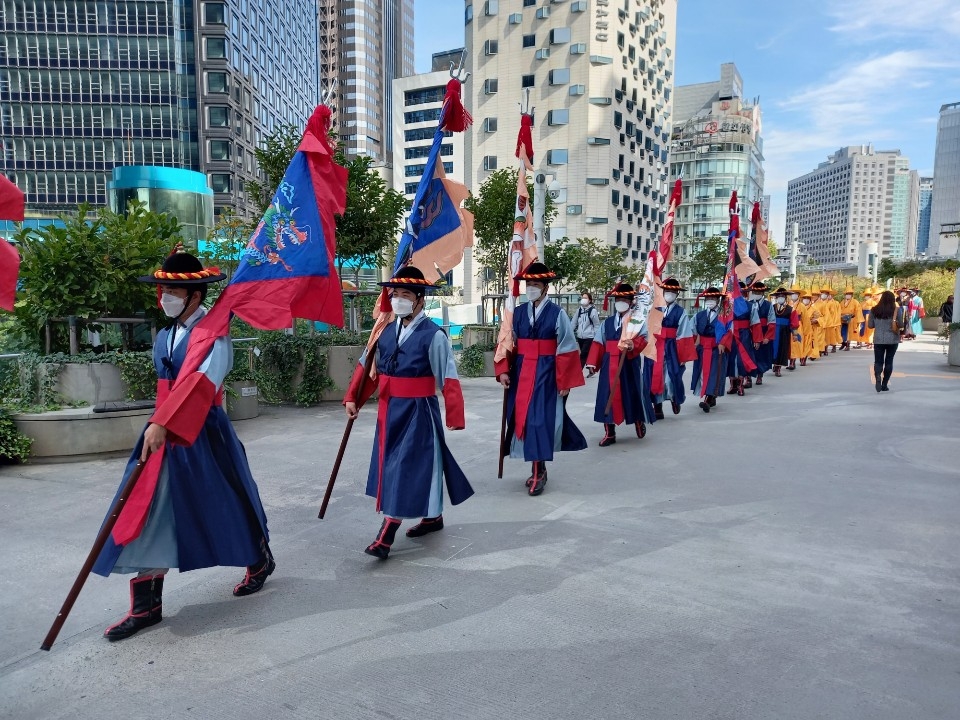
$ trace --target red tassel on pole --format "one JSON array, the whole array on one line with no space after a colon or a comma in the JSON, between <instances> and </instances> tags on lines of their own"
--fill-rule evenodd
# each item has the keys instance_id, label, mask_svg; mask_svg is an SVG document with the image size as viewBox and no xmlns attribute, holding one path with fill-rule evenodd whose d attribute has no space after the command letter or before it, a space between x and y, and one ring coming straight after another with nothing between
<instances>
[{"instance_id":1,"label":"red tassel on pole","mask_svg":"<svg viewBox=\"0 0 960 720\"><path fill-rule=\"evenodd\" d=\"M525 157L528 162L532 165L534 158L534 153L532 136L533 116L524 112L521 116L521 126L518 135L517 145L515 154L518 159ZM522 155L523 150L525 150L525 155Z\"/></svg>"},{"instance_id":2,"label":"red tassel on pole","mask_svg":"<svg viewBox=\"0 0 960 720\"><path fill-rule=\"evenodd\" d=\"M472 125L473 119L462 103L461 92L462 82L456 78L451 78L446 87L446 93L444 101L443 118L443 130L451 132L463 132Z\"/></svg>"}]
</instances>

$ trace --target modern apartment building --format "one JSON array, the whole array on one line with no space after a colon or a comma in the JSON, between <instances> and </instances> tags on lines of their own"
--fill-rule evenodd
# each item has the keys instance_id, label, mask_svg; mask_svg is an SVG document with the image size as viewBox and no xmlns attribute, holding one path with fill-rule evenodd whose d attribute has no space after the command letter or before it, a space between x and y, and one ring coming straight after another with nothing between
<instances>
[{"instance_id":1,"label":"modern apartment building","mask_svg":"<svg viewBox=\"0 0 960 720\"><path fill-rule=\"evenodd\" d=\"M960 223L960 102L941 106L938 124L934 168L933 191L931 210L928 255L940 255L940 238L943 225Z\"/></svg>"},{"instance_id":2,"label":"modern apartment building","mask_svg":"<svg viewBox=\"0 0 960 720\"><path fill-rule=\"evenodd\" d=\"M933 177L921 177L919 184L919 219L917 241L917 253L927 253L930 242L931 216L931 210L933 190Z\"/></svg>"},{"instance_id":3,"label":"modern apartment building","mask_svg":"<svg viewBox=\"0 0 960 720\"><path fill-rule=\"evenodd\" d=\"M392 124L393 136L392 186L409 200L413 200L431 148L439 120L447 83L450 79L449 61L459 62L462 50L434 54L433 63L434 71L393 80L392 95L394 99ZM465 183L465 147L466 133L446 133L441 145L440 158L447 178ZM463 299L465 303L479 302L479 286L469 250L462 263L452 271L451 285L463 288Z\"/></svg>"},{"instance_id":4,"label":"modern apartment building","mask_svg":"<svg viewBox=\"0 0 960 720\"><path fill-rule=\"evenodd\" d=\"M414 74L414 0L317 0L318 18L318 37L321 83L324 87L334 87L335 126L348 155L365 154L382 163L389 162L392 155L393 129L392 105L393 79Z\"/></svg>"},{"instance_id":5,"label":"modern apartment building","mask_svg":"<svg viewBox=\"0 0 960 720\"><path fill-rule=\"evenodd\" d=\"M911 176L907 159L902 157L899 150L875 151L872 145L842 147L815 170L788 183L786 230L790 230L794 222L799 224L800 238L813 259L824 266L858 264L861 244L878 243L879 258L904 256L911 241L911 216L919 217L919 177L915 174ZM913 191L914 180L917 186L915 195Z\"/></svg>"},{"instance_id":6,"label":"modern apartment building","mask_svg":"<svg viewBox=\"0 0 960 720\"><path fill-rule=\"evenodd\" d=\"M466 103L476 122L466 149L467 185L475 192L494 169L517 166L515 155L520 103L535 110L533 137L536 169L559 183L558 216L549 231L549 238L595 237L623 249L626 259L639 263L660 235L668 200L667 169L672 98L677 0L573 0L466 0L465 14L468 67L474 74L466 88Z\"/></svg>"},{"instance_id":7,"label":"modern apartment building","mask_svg":"<svg viewBox=\"0 0 960 720\"><path fill-rule=\"evenodd\" d=\"M279 123L304 124L317 100L316 10L314 0L294 0L281 4L258 0L121 0L114 2L35 0L0 0L0 170L26 192L28 217L45 218L82 203L107 205L107 182L117 165L163 166L198 171L207 174L217 209L229 206L245 212L244 182L257 177L253 149Z\"/></svg>"},{"instance_id":8,"label":"modern apartment building","mask_svg":"<svg viewBox=\"0 0 960 720\"><path fill-rule=\"evenodd\" d=\"M732 62L720 66L720 78L716 81L676 87L670 162L670 183L682 175L684 180L682 204L675 217L673 272L683 279L687 277L686 264L708 238L726 235L729 225L729 201L733 190L737 190L740 203L742 233L748 237L752 230L750 220L754 202L761 202L761 210L769 215L769 196L764 196L763 144L761 134L761 108L758 100L744 100L742 76Z\"/></svg>"}]
</instances>

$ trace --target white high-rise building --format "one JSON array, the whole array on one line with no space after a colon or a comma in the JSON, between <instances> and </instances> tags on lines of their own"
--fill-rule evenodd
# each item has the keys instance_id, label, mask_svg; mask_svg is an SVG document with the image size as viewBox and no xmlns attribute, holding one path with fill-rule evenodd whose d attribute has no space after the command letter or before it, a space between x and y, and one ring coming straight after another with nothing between
<instances>
[{"instance_id":1,"label":"white high-rise building","mask_svg":"<svg viewBox=\"0 0 960 720\"><path fill-rule=\"evenodd\" d=\"M940 255L940 240L942 225L960 223L960 102L942 105L938 124L934 167L933 190L930 219L928 255Z\"/></svg>"},{"instance_id":2,"label":"white high-rise building","mask_svg":"<svg viewBox=\"0 0 960 720\"><path fill-rule=\"evenodd\" d=\"M515 154L521 102L535 108L534 144L536 169L559 183L558 214L549 233L550 238L596 237L623 249L627 260L639 262L659 237L668 200L667 167L671 116L677 0L574 0L465 0L466 43L470 69L474 74L467 86L467 105L476 120L467 148L468 186L475 193L494 169L518 167Z\"/></svg>"},{"instance_id":3,"label":"white high-rise building","mask_svg":"<svg viewBox=\"0 0 960 720\"><path fill-rule=\"evenodd\" d=\"M439 120L447 83L450 79L449 70L436 70L432 72L419 74L393 80L392 90L393 100L393 137L392 186L409 200L413 200L431 148ZM465 133L447 133L442 142L439 160L443 165L447 177L461 183L465 182ZM479 302L480 292L469 249L463 262L452 271L451 285L463 288L463 299L465 303ZM459 57L459 50L434 55L434 67L443 66L438 60L454 56Z\"/></svg>"},{"instance_id":4,"label":"white high-rise building","mask_svg":"<svg viewBox=\"0 0 960 720\"><path fill-rule=\"evenodd\" d=\"M910 173L908 160L902 157L899 150L875 151L872 145L842 147L815 170L788 183L785 238L789 236L794 221L799 224L800 240L813 259L822 265L833 266L858 264L862 246L877 242L880 257L904 257L911 237L914 248L916 241L916 223L907 221L914 207L918 215L919 177ZM911 188L915 179L917 187L915 195Z\"/></svg>"}]
</instances>

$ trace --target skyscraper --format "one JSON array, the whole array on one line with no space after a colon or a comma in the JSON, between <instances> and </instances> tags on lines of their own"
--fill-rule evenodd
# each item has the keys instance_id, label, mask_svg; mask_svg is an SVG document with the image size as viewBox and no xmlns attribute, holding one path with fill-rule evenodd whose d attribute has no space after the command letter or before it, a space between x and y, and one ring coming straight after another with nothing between
<instances>
[{"instance_id":1,"label":"skyscraper","mask_svg":"<svg viewBox=\"0 0 960 720\"><path fill-rule=\"evenodd\" d=\"M788 183L785 237L795 221L799 225L800 239L812 257L822 265L847 265L859 262L861 244L878 243L879 257L902 257L911 239L910 218L918 206L919 178L915 175L917 191L914 196L908 160L902 157L899 150L875 151L872 145L842 147L813 171Z\"/></svg>"},{"instance_id":2,"label":"skyscraper","mask_svg":"<svg viewBox=\"0 0 960 720\"><path fill-rule=\"evenodd\" d=\"M392 162L393 143L392 118L392 80L414 74L413 0L318 0L318 32L321 82L326 88L336 83L334 108L336 129L348 155L363 154L385 163Z\"/></svg>"},{"instance_id":3,"label":"skyscraper","mask_svg":"<svg viewBox=\"0 0 960 720\"><path fill-rule=\"evenodd\" d=\"M929 238L928 255L938 255L940 250L940 234L942 225L960 223L960 102L943 105L940 110L937 132Z\"/></svg>"},{"instance_id":4,"label":"skyscraper","mask_svg":"<svg viewBox=\"0 0 960 720\"><path fill-rule=\"evenodd\" d=\"M919 217L917 243L917 253L927 253L930 240L931 216L931 209L933 189L933 177L921 177L919 185Z\"/></svg>"},{"instance_id":5,"label":"skyscraper","mask_svg":"<svg viewBox=\"0 0 960 720\"><path fill-rule=\"evenodd\" d=\"M743 99L743 79L733 62L720 66L720 78L716 81L676 87L671 145L670 181L674 182L682 173L684 180L682 204L675 218L675 272L686 280L686 263L707 238L726 235L729 224L729 201L733 190L737 189L741 210L741 229L748 236L752 229L750 221L753 202L764 202L763 142L761 135L761 110L759 102ZM767 195L767 211L769 215L769 200Z\"/></svg>"},{"instance_id":6,"label":"skyscraper","mask_svg":"<svg viewBox=\"0 0 960 720\"><path fill-rule=\"evenodd\" d=\"M494 169L517 167L516 139L520 124L519 102L536 110L533 137L537 172L554 175L561 187L557 216L550 231L550 238L594 237L622 248L628 261L640 261L660 235L668 197L666 177L673 74L677 0L642 0L550 2L546 0L479 0L466 3L465 19L468 66L474 74L465 89L466 103L476 122L467 146L467 185L475 192Z\"/></svg>"},{"instance_id":7,"label":"skyscraper","mask_svg":"<svg viewBox=\"0 0 960 720\"><path fill-rule=\"evenodd\" d=\"M2 146L2 171L26 192L29 216L48 217L83 202L107 205L106 183L117 165L153 165L188 169L207 173L218 209L227 205L245 211L244 182L257 177L253 151L264 134L280 123L304 124L318 98L314 0L295 0L281 4L260 0L159 0L104 2L81 0L66 3L0 0L0 142Z\"/></svg>"},{"instance_id":8,"label":"skyscraper","mask_svg":"<svg viewBox=\"0 0 960 720\"><path fill-rule=\"evenodd\" d=\"M888 258L901 259L914 256L916 252L917 231L919 224L919 172L909 169L909 159L902 157L897 157L894 162L893 193L891 209L889 250Z\"/></svg>"}]
</instances>

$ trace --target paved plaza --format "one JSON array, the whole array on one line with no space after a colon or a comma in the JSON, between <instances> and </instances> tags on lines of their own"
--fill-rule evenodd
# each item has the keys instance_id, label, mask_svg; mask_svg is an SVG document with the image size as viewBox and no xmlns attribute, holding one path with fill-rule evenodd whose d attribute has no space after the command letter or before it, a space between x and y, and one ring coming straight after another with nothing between
<instances>
[{"instance_id":1,"label":"paved plaza","mask_svg":"<svg viewBox=\"0 0 960 720\"><path fill-rule=\"evenodd\" d=\"M721 398L718 409L706 416L689 400L682 413L654 424L642 442L621 428L617 445L598 448L601 426L592 422L595 379L571 394L568 410L591 442L588 451L560 455L543 496L528 498L524 484L530 465L507 460L504 480L495 478L502 393L492 379L464 380L468 429L447 436L476 491L474 499L445 511L446 530L415 541L400 535L386 563L363 554L379 525L373 501L363 494L375 419L373 407L361 411L326 520L315 518L344 424L342 409L333 403L310 409L266 407L258 419L237 423L266 507L278 568L261 593L240 600L230 594L243 569L219 568L167 576L163 623L113 645L100 636L128 607L127 577L90 578L51 653L38 648L94 538L119 479L123 458L0 468L0 718L195 718L468 719L641 718L655 720L957 719L960 711L960 373L952 370L931 334L897 353L890 393L875 393L869 376L872 351L842 352L735 397Z\"/></svg>"}]
</instances>

